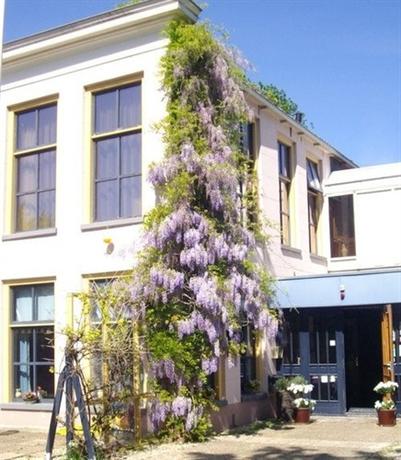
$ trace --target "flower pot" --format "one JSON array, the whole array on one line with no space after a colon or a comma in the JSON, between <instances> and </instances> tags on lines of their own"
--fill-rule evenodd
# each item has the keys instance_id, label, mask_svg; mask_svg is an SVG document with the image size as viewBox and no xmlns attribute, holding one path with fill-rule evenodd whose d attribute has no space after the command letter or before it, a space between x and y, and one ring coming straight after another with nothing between
<instances>
[{"instance_id":1,"label":"flower pot","mask_svg":"<svg viewBox=\"0 0 401 460\"><path fill-rule=\"evenodd\" d=\"M295 411L295 423L309 423L310 421L310 412L311 412L309 408L296 408Z\"/></svg>"},{"instance_id":2,"label":"flower pot","mask_svg":"<svg viewBox=\"0 0 401 460\"><path fill-rule=\"evenodd\" d=\"M383 426L392 426L396 425L396 411L395 409L389 410L383 409L381 409L377 411L378 415L378 425Z\"/></svg>"}]
</instances>

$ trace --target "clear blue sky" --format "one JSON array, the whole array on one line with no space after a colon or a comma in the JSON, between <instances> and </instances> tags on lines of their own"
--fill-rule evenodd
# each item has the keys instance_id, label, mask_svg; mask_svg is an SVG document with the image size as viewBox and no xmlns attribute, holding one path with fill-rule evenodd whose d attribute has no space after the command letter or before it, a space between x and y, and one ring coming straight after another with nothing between
<instances>
[{"instance_id":1,"label":"clear blue sky","mask_svg":"<svg viewBox=\"0 0 401 460\"><path fill-rule=\"evenodd\" d=\"M230 33L232 42L239 47L255 66L256 70L251 76L255 80L274 84L284 89L306 114L308 120L313 123L315 132L361 166L389 162L401 161L401 0L210 0L201 17L223 27ZM120 0L6 0L5 42L111 9Z\"/></svg>"}]
</instances>

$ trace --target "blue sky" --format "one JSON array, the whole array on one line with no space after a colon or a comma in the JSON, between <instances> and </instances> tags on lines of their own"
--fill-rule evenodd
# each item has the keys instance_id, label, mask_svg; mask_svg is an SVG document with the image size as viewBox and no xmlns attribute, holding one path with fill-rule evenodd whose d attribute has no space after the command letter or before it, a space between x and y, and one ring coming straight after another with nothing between
<instances>
[{"instance_id":1,"label":"blue sky","mask_svg":"<svg viewBox=\"0 0 401 460\"><path fill-rule=\"evenodd\" d=\"M313 123L315 132L361 166L389 162L401 161L401 0L210 0L201 17L227 29L230 35L232 43L239 47L257 70L249 75L255 80L273 84L284 89L306 114L308 120ZM111 9L120 0L6 0L5 31L5 41L10 41L40 31Z\"/></svg>"}]
</instances>

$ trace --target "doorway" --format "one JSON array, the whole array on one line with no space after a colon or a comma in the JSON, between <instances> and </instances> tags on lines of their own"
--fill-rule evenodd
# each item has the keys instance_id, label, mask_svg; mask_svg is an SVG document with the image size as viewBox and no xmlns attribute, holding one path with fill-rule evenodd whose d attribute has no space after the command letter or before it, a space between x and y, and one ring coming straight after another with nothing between
<instances>
[{"instance_id":1,"label":"doorway","mask_svg":"<svg viewBox=\"0 0 401 460\"><path fill-rule=\"evenodd\" d=\"M348 309L344 313L344 334L345 356L346 398L347 410L351 408L373 408L377 396L373 389L376 384L382 379L382 353L381 324L382 312L380 308L370 309L361 307L357 309Z\"/></svg>"}]
</instances>

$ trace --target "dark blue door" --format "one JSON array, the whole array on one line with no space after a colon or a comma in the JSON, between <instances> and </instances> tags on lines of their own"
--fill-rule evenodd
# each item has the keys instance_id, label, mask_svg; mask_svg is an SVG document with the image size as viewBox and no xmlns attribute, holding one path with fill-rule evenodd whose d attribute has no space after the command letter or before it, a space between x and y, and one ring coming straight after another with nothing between
<instances>
[{"instance_id":1,"label":"dark blue door","mask_svg":"<svg viewBox=\"0 0 401 460\"><path fill-rule=\"evenodd\" d=\"M345 386L343 318L342 311L338 309L324 308L326 309L305 309L300 312L285 312L285 317L287 321L287 329L281 375L302 375L315 386L311 397L317 401L316 413L340 414L345 412Z\"/></svg>"}]
</instances>

